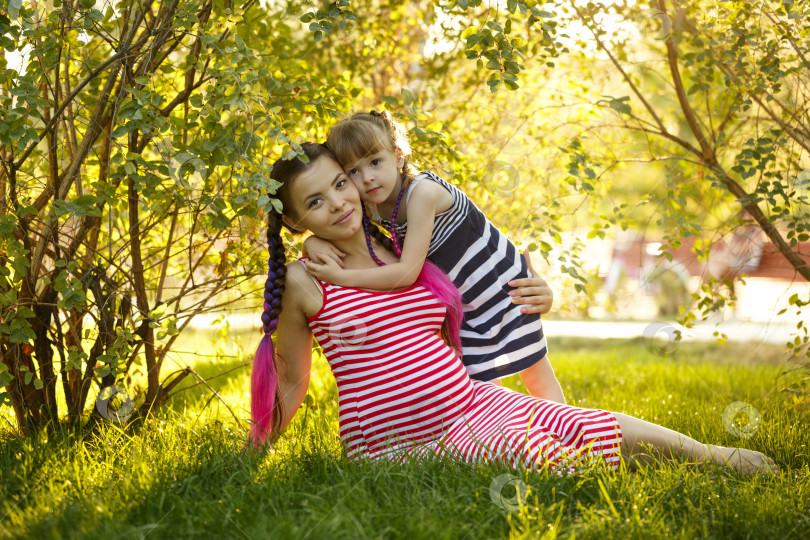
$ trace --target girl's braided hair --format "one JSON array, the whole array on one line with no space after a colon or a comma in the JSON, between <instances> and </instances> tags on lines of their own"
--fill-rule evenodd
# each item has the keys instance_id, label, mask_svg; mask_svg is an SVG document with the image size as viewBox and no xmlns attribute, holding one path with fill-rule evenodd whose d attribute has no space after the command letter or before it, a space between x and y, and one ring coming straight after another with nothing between
<instances>
[{"instance_id":1,"label":"girl's braided hair","mask_svg":"<svg viewBox=\"0 0 810 540\"><path fill-rule=\"evenodd\" d=\"M411 151L406 129L386 111L380 112L373 110L369 112L358 112L342 120L332 127L327 137L327 146L333 152L344 169L363 158L384 150L395 153L397 149L402 153L404 163L400 171L402 180L401 189L405 191L416 176L418 171L409 161ZM461 356L460 328L463 316L460 294L457 289L442 270L430 261L426 260L416 282L429 290L446 306L448 315L442 327L442 336ZM373 252L371 241L372 238L397 255L401 255L388 237L370 220L364 208L363 222L369 249L376 262L382 264Z\"/></svg>"},{"instance_id":2,"label":"girl's braided hair","mask_svg":"<svg viewBox=\"0 0 810 540\"><path fill-rule=\"evenodd\" d=\"M445 342L453 348L462 357L462 346L460 336L460 329L463 319L463 312L461 296L458 290L443 270L429 260L425 260L419 275L417 276L416 283L422 286L433 294L446 307L447 315L441 327L441 335ZM376 240L383 247L401 257L401 252L398 247L369 217L364 206L363 219L363 226L369 251L372 257L378 265L386 264L378 258L374 251L372 244L372 239Z\"/></svg>"},{"instance_id":3,"label":"girl's braided hair","mask_svg":"<svg viewBox=\"0 0 810 540\"><path fill-rule=\"evenodd\" d=\"M267 437L277 434L280 429L283 416L282 406L278 386L278 373L274 347L271 336L277 328L285 284L286 268L286 257L285 248L280 234L282 226L286 226L281 219L281 214L275 210L271 210L268 214L267 242L269 251L267 280L265 284L263 310L261 317L264 335L255 354L251 375L251 413L252 419L250 438L257 445L264 443ZM334 155L321 143L305 143L300 146L310 162L306 163L297 157L290 160L279 159L274 163L271 174L271 178L281 183L276 195L281 201L284 208L290 208L289 183L319 158L325 155L334 159ZM300 232L289 229L294 233Z\"/></svg>"}]
</instances>

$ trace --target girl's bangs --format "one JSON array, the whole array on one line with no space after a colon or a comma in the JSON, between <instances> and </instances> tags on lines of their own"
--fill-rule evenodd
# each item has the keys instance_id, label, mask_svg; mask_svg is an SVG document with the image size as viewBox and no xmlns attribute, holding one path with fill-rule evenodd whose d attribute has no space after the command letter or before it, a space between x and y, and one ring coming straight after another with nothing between
<instances>
[{"instance_id":1,"label":"girl's bangs","mask_svg":"<svg viewBox=\"0 0 810 540\"><path fill-rule=\"evenodd\" d=\"M339 125L335 127L329 137L329 147L335 154L341 166L345 167L352 164L365 157L378 152L386 148L385 134L377 127L367 122L354 122L353 125Z\"/></svg>"}]
</instances>

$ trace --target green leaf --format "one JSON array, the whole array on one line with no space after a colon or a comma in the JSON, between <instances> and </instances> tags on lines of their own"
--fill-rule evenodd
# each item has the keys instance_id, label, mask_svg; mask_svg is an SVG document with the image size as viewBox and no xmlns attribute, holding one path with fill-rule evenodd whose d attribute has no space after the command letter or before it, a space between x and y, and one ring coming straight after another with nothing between
<instances>
[{"instance_id":1,"label":"green leaf","mask_svg":"<svg viewBox=\"0 0 810 540\"><path fill-rule=\"evenodd\" d=\"M405 88L404 87L401 91L401 98L403 103L406 107L411 105L413 102L414 97L411 91Z\"/></svg>"},{"instance_id":2,"label":"green leaf","mask_svg":"<svg viewBox=\"0 0 810 540\"><path fill-rule=\"evenodd\" d=\"M612 109L620 114L631 114L631 108L629 104L630 96L626 96L619 98L614 98L606 96L610 98L607 102L608 106Z\"/></svg>"},{"instance_id":3,"label":"green leaf","mask_svg":"<svg viewBox=\"0 0 810 540\"><path fill-rule=\"evenodd\" d=\"M19 12L22 6L22 0L9 0L8 5L8 14L11 19L17 19L19 16Z\"/></svg>"},{"instance_id":4,"label":"green leaf","mask_svg":"<svg viewBox=\"0 0 810 540\"><path fill-rule=\"evenodd\" d=\"M30 264L28 260L23 256L18 256L13 259L12 263L12 267L15 272L15 276L13 279L14 282L18 282L26 275Z\"/></svg>"},{"instance_id":5,"label":"green leaf","mask_svg":"<svg viewBox=\"0 0 810 540\"><path fill-rule=\"evenodd\" d=\"M130 123L126 125L118 125L112 133L110 137L114 139L126 134L134 127L133 124Z\"/></svg>"},{"instance_id":6,"label":"green leaf","mask_svg":"<svg viewBox=\"0 0 810 540\"><path fill-rule=\"evenodd\" d=\"M94 368L97 377L104 377L110 374L111 372L110 367L105 365L105 366Z\"/></svg>"}]
</instances>

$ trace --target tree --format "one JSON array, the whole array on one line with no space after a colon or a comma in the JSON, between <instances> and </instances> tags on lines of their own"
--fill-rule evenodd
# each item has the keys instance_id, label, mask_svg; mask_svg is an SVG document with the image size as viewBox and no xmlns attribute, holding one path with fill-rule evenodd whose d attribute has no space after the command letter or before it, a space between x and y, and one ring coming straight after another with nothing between
<instances>
[{"instance_id":1,"label":"tree","mask_svg":"<svg viewBox=\"0 0 810 540\"><path fill-rule=\"evenodd\" d=\"M261 253L253 248L261 209L275 203L265 153L284 147L295 154L278 109L291 102L294 89L234 31L255 6L252 0L237 10L209 0L104 4L89 0L63 2L58 10L12 0L0 20L0 36L4 50L21 52L28 60L21 72L2 66L0 144L2 205L0 209L0 339L2 400L12 405L20 425L29 430L58 423L57 386L60 382L69 423L81 420L91 388L114 386L142 362L146 376L142 412L161 404L191 370L187 368L160 380L160 370L174 341L195 315L227 306L246 283L264 265ZM284 39L292 30L281 23L267 25L266 30L279 38L266 54L288 54Z\"/></svg>"},{"instance_id":2,"label":"tree","mask_svg":"<svg viewBox=\"0 0 810 540\"><path fill-rule=\"evenodd\" d=\"M427 117L416 105L424 102L402 87L416 74L402 68L409 59L426 59L421 50L429 36L411 20L435 9L430 2L362 4L362 20L346 1L312 3L294 0L263 6L251 0L240 6L214 0L120 1L71 0L49 6L37 1L7 0L0 11L0 43L5 50L0 78L0 339L0 399L13 408L21 428L29 431L57 424L65 414L70 425L81 425L91 393L124 384L141 365L145 373L139 409L143 414L164 403L192 371L188 366L161 379L161 370L175 340L197 314L223 310L257 285L253 279L266 273L262 212L281 203L274 196L277 184L268 176L274 158L298 154L298 141L323 137L332 119L364 102L380 105L384 98L404 108L403 117L420 123ZM465 54L448 56L420 73L427 78L461 64L485 77L490 90L515 86L527 45L493 20L480 1L448 2L442 9L480 24L476 36L466 35ZM550 15L526 4L509 2L513 18L538 27ZM373 45L396 36L404 54L383 48L384 63ZM439 142L439 133L419 128L416 137ZM554 53L549 26L537 41ZM462 29L448 26L441 35L458 40ZM361 28L371 47L351 34ZM63 395L67 407L62 414L57 405ZM10 66L10 52L23 60ZM349 41L360 50L339 47Z\"/></svg>"},{"instance_id":3,"label":"tree","mask_svg":"<svg viewBox=\"0 0 810 540\"><path fill-rule=\"evenodd\" d=\"M592 285L580 255L585 239L563 248L562 236L571 223L589 226L593 237L604 236L610 226L639 227L651 218L668 242L663 257L689 237L701 237L696 249L707 251L713 235L738 225L741 204L805 278L806 259L797 246L807 238L807 121L808 30L797 23L807 16L804 4L722 2L709 9L700 3L610 4L508 2L375 0L370 2L288 0L260 5L253 0L238 6L218 0L119 1L72 0L49 7L38 1L7 0L0 11L0 45L5 52L0 69L0 400L12 406L22 429L55 425L63 417L80 426L92 393L130 381L138 365L147 379L131 383L143 414L181 390L191 368L160 376L176 338L197 314L222 310L259 288L264 276L263 211L279 204L269 170L274 158L298 154L297 140L322 140L335 118L357 109L388 108L410 128L416 159L465 189L497 224L525 232L547 257L554 253L579 294ZM697 298L704 314L723 303L712 281ZM644 165L637 188L622 176ZM13 65L10 52L25 59Z\"/></svg>"},{"instance_id":4,"label":"tree","mask_svg":"<svg viewBox=\"0 0 810 540\"><path fill-rule=\"evenodd\" d=\"M810 31L805 24L810 11L807 2L686 2L657 0L648 4L623 1L607 5L560 2L559 23L568 29L576 22L585 30L574 38L578 50L589 49L590 68L577 73L594 85L578 94L606 112L582 126L581 161L599 166L571 169L574 177L618 187L624 164L639 162L665 164L661 204L654 219L666 239L661 255L668 257L690 237L703 237L693 248L701 258L707 258L713 241L731 231L750 224L757 225L795 270L798 279L810 280L810 254L802 251L801 243L810 239L808 184L810 157L810 88L807 74L810 67ZM720 279L710 279L695 298L703 318L726 301L719 293ZM627 206L619 206L594 225L597 235L609 224L638 225L627 213ZM801 339L790 345L798 354L809 339L805 328ZM809 302L795 295L789 301L799 309ZM686 311L682 321L690 325L695 315ZM593 69L595 54L602 69ZM599 76L606 72L609 82Z\"/></svg>"}]
</instances>

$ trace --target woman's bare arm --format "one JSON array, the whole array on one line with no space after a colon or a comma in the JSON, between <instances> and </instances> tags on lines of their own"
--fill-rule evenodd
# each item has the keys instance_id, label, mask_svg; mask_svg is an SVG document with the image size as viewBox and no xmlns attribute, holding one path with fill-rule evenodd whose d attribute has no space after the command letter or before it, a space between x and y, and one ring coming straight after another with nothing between
<instances>
[{"instance_id":1,"label":"woman's bare arm","mask_svg":"<svg viewBox=\"0 0 810 540\"><path fill-rule=\"evenodd\" d=\"M307 315L316 313L322 304L322 293L319 288L307 274L303 265L297 262L287 264L287 274L284 292L282 296L282 308L276 333L276 355L278 370L279 393L283 415L281 429L286 429L306 396L310 376L312 353L312 333L307 322Z\"/></svg>"}]
</instances>

